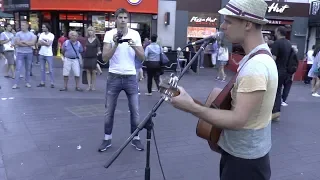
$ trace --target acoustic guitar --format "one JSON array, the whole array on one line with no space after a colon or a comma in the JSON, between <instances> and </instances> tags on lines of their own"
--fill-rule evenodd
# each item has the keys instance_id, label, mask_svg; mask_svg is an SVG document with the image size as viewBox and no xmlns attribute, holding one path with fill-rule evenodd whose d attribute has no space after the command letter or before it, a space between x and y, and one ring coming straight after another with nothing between
<instances>
[{"instance_id":1,"label":"acoustic guitar","mask_svg":"<svg viewBox=\"0 0 320 180\"><path fill-rule=\"evenodd\" d=\"M207 99L204 105L199 101L194 99L194 102L200 105L216 109L231 110L232 107L231 102L232 100L231 95L231 91L237 78L238 74L244 66L244 64L240 69L232 78L228 83L217 96L217 90L213 89ZM218 153L220 153L220 146L219 148L218 143L221 133L222 133L222 129L214 126L201 119L199 119L197 124L196 131L197 136L208 141L206 142L208 142L210 149ZM177 88L172 88L165 84L161 84L159 90L161 93L168 94L168 90L170 95L171 96L178 96L179 92ZM250 59L256 55L261 54L266 54L272 57L272 55L266 50L258 50L257 52L252 54L245 63L247 63Z\"/></svg>"}]
</instances>

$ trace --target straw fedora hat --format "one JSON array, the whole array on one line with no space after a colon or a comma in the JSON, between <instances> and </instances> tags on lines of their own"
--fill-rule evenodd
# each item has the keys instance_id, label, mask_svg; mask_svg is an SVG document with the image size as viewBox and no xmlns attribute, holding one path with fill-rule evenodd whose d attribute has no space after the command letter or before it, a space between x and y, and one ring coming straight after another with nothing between
<instances>
[{"instance_id":1,"label":"straw fedora hat","mask_svg":"<svg viewBox=\"0 0 320 180\"><path fill-rule=\"evenodd\" d=\"M263 25L269 22L266 18L265 20L265 15L268 7L267 3L263 0L230 0L226 5L225 7L218 11L218 13L222 15L226 15L246 20L255 23Z\"/></svg>"}]
</instances>

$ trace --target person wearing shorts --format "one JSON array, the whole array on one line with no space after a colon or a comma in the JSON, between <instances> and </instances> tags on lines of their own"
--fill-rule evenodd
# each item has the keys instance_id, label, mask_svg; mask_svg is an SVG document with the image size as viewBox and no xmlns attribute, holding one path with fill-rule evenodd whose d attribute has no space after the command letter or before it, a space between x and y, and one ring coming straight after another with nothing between
<instances>
[{"instance_id":1,"label":"person wearing shorts","mask_svg":"<svg viewBox=\"0 0 320 180\"><path fill-rule=\"evenodd\" d=\"M63 44L62 49L62 53L64 57L63 60L63 69L64 83L64 87L59 91L66 91L69 89L67 88L69 76L71 71L73 72L75 78L76 86L75 90L77 91L81 91L83 90L79 87L80 71L80 57L82 56L79 54L83 52L83 48L80 42L78 40L77 42L78 33L74 31L70 31L69 34L69 40L66 40Z\"/></svg>"},{"instance_id":2,"label":"person wearing shorts","mask_svg":"<svg viewBox=\"0 0 320 180\"><path fill-rule=\"evenodd\" d=\"M222 80L223 82L225 81L227 76L226 75L225 71L224 70L225 64L226 66L229 58L228 48L224 45L223 41L222 43L221 41L220 46L218 53L218 61L217 63L219 67L218 72L218 76L217 74L216 80Z\"/></svg>"},{"instance_id":3,"label":"person wearing shorts","mask_svg":"<svg viewBox=\"0 0 320 180\"><path fill-rule=\"evenodd\" d=\"M14 56L14 45L13 40L14 36L12 32L11 33L12 27L10 24L6 24L5 27L5 31L1 33L0 38L0 44L3 46L4 56L6 58L8 67L6 73L5 77L8 78L15 78L15 71L14 67L15 63ZM11 77L9 74L11 70Z\"/></svg>"}]
</instances>

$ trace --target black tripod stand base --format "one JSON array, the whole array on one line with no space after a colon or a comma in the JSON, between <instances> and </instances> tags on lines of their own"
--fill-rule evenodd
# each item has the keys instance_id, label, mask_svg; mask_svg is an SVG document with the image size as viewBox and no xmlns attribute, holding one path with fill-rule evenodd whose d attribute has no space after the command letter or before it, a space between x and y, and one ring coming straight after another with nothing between
<instances>
[{"instance_id":1,"label":"black tripod stand base","mask_svg":"<svg viewBox=\"0 0 320 180\"><path fill-rule=\"evenodd\" d=\"M148 169L146 166L145 171L145 180L150 180L151 175L150 172L150 166Z\"/></svg>"}]
</instances>

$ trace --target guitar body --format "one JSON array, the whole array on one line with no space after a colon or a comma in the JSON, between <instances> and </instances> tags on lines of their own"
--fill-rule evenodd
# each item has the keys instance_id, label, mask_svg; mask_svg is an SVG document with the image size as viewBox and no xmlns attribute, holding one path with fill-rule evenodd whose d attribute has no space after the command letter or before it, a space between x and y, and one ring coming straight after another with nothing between
<instances>
[{"instance_id":1,"label":"guitar body","mask_svg":"<svg viewBox=\"0 0 320 180\"><path fill-rule=\"evenodd\" d=\"M212 91L206 101L205 106L208 107L218 109L227 110L231 110L232 104L231 91L238 75L238 73L236 73L233 77L223 89L223 90L219 92L215 89ZM204 139L208 141L209 147L214 151L220 153L220 149L217 143L218 143L222 130L221 128L215 127L201 119L199 119L198 122L196 129L196 133L199 137ZM266 54L272 57L272 56L269 51L261 49L254 53L250 55L250 56L246 62L256 55L261 54ZM242 66L239 71L240 71L243 66Z\"/></svg>"},{"instance_id":2,"label":"guitar body","mask_svg":"<svg viewBox=\"0 0 320 180\"><path fill-rule=\"evenodd\" d=\"M197 136L204 139L208 142L210 148L214 151L219 153L219 147L217 143L218 143L222 130L222 129L213 126L205 121L199 118L197 126L196 131ZM219 93L215 88L210 94L207 99L205 105L207 107L218 109L230 110L231 108L231 103L232 97L231 99L231 94L229 91L226 95L223 90Z\"/></svg>"}]
</instances>

